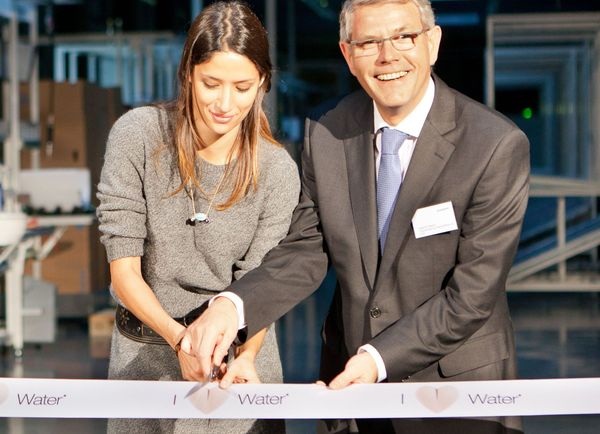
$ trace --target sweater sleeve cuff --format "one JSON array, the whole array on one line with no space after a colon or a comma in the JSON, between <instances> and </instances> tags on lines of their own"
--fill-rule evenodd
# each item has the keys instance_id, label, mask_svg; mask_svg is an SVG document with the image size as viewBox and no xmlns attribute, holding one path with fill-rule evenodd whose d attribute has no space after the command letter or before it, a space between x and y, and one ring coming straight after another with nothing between
<instances>
[{"instance_id":1,"label":"sweater sleeve cuff","mask_svg":"<svg viewBox=\"0 0 600 434\"><path fill-rule=\"evenodd\" d=\"M243 300L239 296L232 292L228 291L224 291L213 297L210 301L209 306L217 297L224 297L230 300L235 306L237 312L238 320L238 331L246 327L245 317L244 312L244 307Z\"/></svg>"},{"instance_id":2,"label":"sweater sleeve cuff","mask_svg":"<svg viewBox=\"0 0 600 434\"><path fill-rule=\"evenodd\" d=\"M381 382L387 378L387 374L384 362L379 352L370 344L366 344L358 348L358 354L365 352L369 353L374 360L376 364L378 376L377 381L378 383Z\"/></svg>"},{"instance_id":3,"label":"sweater sleeve cuff","mask_svg":"<svg viewBox=\"0 0 600 434\"><path fill-rule=\"evenodd\" d=\"M107 256L108 263L124 257L142 257L144 253L144 244L143 240L136 240L130 240L125 243L122 239L118 242L105 242L105 245Z\"/></svg>"}]
</instances>

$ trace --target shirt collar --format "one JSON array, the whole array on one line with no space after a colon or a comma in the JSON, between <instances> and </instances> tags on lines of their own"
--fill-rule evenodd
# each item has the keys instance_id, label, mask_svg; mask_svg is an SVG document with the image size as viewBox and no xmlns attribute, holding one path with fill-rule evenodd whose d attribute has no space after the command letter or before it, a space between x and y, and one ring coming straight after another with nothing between
<instances>
[{"instance_id":1,"label":"shirt collar","mask_svg":"<svg viewBox=\"0 0 600 434\"><path fill-rule=\"evenodd\" d=\"M425 122L427 116L432 106L435 92L435 87L433 79L430 77L426 91L423 97L412 112L410 112L398 125L388 125L383 119L374 101L373 100L374 110L374 133L376 134L381 128L386 127L397 129L413 137L418 138Z\"/></svg>"}]
</instances>

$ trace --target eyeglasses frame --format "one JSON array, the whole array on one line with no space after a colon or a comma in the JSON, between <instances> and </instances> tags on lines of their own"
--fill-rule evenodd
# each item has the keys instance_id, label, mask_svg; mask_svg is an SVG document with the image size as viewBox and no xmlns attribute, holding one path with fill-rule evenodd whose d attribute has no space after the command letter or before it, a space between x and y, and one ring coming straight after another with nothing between
<instances>
[{"instance_id":1,"label":"eyeglasses frame","mask_svg":"<svg viewBox=\"0 0 600 434\"><path fill-rule=\"evenodd\" d=\"M361 40L349 40L345 42L355 49L360 43L372 42L377 44L377 52L369 55L374 55L380 53L384 43L387 41L389 41L394 49L398 51L408 51L412 49L416 46L416 39L421 35L425 33L431 29L426 27L421 30L417 32L413 32L401 33L390 36L385 38L375 39L374 38ZM410 48L400 49L395 46L393 40L395 38L411 38L412 45Z\"/></svg>"}]
</instances>

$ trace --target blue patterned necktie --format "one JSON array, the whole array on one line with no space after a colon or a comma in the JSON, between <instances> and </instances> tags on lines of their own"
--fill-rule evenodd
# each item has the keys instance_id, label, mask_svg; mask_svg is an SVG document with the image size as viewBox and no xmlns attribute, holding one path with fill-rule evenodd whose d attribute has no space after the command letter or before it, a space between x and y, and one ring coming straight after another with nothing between
<instances>
[{"instance_id":1,"label":"blue patterned necktie","mask_svg":"<svg viewBox=\"0 0 600 434\"><path fill-rule=\"evenodd\" d=\"M391 217L402 180L401 164L398 152L407 135L400 131L385 127L382 129L381 142L381 153L377 184L377 203L378 233L381 251L383 253L387 234Z\"/></svg>"}]
</instances>

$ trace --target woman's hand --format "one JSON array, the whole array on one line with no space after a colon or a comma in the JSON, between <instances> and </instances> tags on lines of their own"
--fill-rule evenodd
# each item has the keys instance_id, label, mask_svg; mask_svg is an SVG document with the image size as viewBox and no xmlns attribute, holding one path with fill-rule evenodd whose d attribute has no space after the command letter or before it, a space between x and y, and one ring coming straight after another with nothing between
<instances>
[{"instance_id":1,"label":"woman's hand","mask_svg":"<svg viewBox=\"0 0 600 434\"><path fill-rule=\"evenodd\" d=\"M199 362L196 357L191 355L180 349L177 353L183 379L190 381L196 381L201 382L205 381L205 377L201 374Z\"/></svg>"},{"instance_id":2,"label":"woman's hand","mask_svg":"<svg viewBox=\"0 0 600 434\"><path fill-rule=\"evenodd\" d=\"M240 353L225 369L225 372L220 381L219 386L224 389L228 388L233 383L260 383L260 380L256 371L255 364L255 359L254 354L250 351Z\"/></svg>"}]
</instances>

